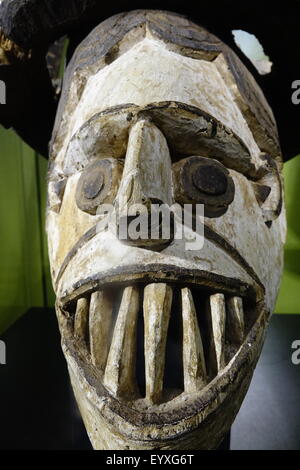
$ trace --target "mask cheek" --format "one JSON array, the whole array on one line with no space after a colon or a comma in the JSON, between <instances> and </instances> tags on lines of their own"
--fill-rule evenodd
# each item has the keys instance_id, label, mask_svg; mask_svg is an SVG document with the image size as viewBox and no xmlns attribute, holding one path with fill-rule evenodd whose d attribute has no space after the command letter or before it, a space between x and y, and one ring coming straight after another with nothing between
<instances>
[{"instance_id":1,"label":"mask cheek","mask_svg":"<svg viewBox=\"0 0 300 470\"><path fill-rule=\"evenodd\" d=\"M80 172L68 178L66 182L63 196L59 212L56 212L48 207L47 222L48 241L50 262L55 274L68 253L76 243L95 223L95 217L80 210L76 203L76 190L80 174ZM48 195L51 189L48 185Z\"/></svg>"},{"instance_id":2,"label":"mask cheek","mask_svg":"<svg viewBox=\"0 0 300 470\"><path fill-rule=\"evenodd\" d=\"M230 174L233 179L235 187L235 198L228 208L227 212L219 218L206 218L205 222L212 230L216 232L235 248L239 254L252 268L266 289L266 295L269 297L272 304L277 292L277 285L275 281L275 273L280 273L282 267L280 260L282 254L285 226L281 221L283 213L274 220L271 227L266 224L264 218L261 206L257 201L257 197L253 183L244 176L234 170L230 170Z\"/></svg>"}]
</instances>

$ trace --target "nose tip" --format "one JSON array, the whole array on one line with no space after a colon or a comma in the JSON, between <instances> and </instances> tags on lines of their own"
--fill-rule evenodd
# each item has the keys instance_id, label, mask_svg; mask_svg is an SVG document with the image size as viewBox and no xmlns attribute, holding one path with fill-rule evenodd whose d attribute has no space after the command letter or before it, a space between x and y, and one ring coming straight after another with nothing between
<instances>
[{"instance_id":1,"label":"nose tip","mask_svg":"<svg viewBox=\"0 0 300 470\"><path fill-rule=\"evenodd\" d=\"M145 199L140 204L136 204L128 209L128 213L118 217L117 228L118 239L129 245L149 249L162 249L169 245L174 240L174 219L173 215L162 201L153 198Z\"/></svg>"}]
</instances>

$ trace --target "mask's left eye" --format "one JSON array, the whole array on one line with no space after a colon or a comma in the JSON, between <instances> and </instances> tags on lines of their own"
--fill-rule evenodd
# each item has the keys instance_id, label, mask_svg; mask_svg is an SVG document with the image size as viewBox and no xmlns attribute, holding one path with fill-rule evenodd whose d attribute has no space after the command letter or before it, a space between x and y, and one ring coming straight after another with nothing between
<instances>
[{"instance_id":1,"label":"mask's left eye","mask_svg":"<svg viewBox=\"0 0 300 470\"><path fill-rule=\"evenodd\" d=\"M91 162L83 171L78 182L76 193L76 201L78 208L85 212L95 215L100 204L104 203L108 204L114 201L120 182L123 170L123 161L116 159L105 159Z\"/></svg>"}]
</instances>

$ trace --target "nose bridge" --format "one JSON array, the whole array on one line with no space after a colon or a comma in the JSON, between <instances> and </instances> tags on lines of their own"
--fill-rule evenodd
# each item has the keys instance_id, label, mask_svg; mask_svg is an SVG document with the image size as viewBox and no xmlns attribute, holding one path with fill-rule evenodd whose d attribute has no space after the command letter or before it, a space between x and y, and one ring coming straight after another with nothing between
<instances>
[{"instance_id":1,"label":"nose bridge","mask_svg":"<svg viewBox=\"0 0 300 470\"><path fill-rule=\"evenodd\" d=\"M145 119L141 119L133 125L130 132L122 179L117 196L117 200L119 212L119 216L122 216L125 209L134 204L141 204L149 210L151 201L158 201L170 205L172 204L172 192L171 159L167 143L165 138L161 131L151 122Z\"/></svg>"},{"instance_id":2,"label":"nose bridge","mask_svg":"<svg viewBox=\"0 0 300 470\"><path fill-rule=\"evenodd\" d=\"M168 233L162 231L160 219L154 220L154 212L152 204L163 204L170 206L173 200L172 187L171 159L166 139L160 130L151 122L145 119L141 119L132 126L130 133L121 184L116 198L118 235L123 242L150 249L159 249L170 243L173 238L173 219L169 224ZM130 230L135 226L134 233ZM124 238L124 226L126 235ZM137 227L141 228L136 232Z\"/></svg>"}]
</instances>

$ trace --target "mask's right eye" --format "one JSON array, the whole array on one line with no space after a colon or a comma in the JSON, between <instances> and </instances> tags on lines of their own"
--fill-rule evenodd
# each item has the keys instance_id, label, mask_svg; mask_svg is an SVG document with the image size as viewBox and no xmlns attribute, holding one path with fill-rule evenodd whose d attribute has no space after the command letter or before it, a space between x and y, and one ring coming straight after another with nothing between
<instances>
[{"instance_id":1,"label":"mask's right eye","mask_svg":"<svg viewBox=\"0 0 300 470\"><path fill-rule=\"evenodd\" d=\"M85 212L95 215L100 204L108 204L113 202L115 198L120 182L123 170L123 162L117 159L109 158L108 159L98 160L91 163L83 170L77 185L76 194L76 201L78 208Z\"/></svg>"}]
</instances>

